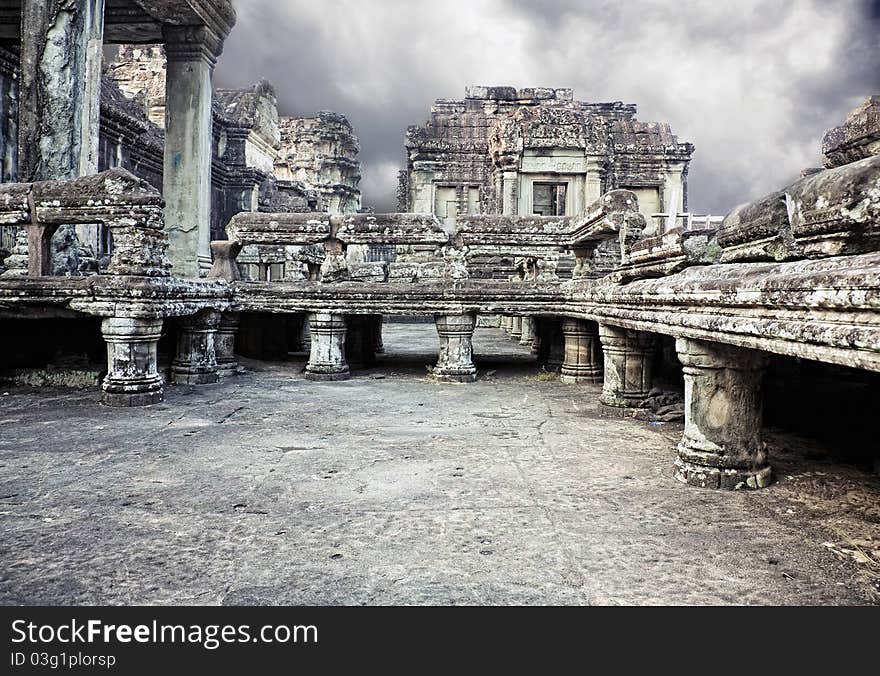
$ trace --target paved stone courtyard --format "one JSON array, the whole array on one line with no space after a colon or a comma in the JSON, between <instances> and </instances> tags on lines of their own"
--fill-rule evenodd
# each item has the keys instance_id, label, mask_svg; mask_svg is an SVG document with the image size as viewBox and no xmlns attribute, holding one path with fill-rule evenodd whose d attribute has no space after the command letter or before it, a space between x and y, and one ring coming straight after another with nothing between
<instances>
[{"instance_id":1,"label":"paved stone courtyard","mask_svg":"<svg viewBox=\"0 0 880 676\"><path fill-rule=\"evenodd\" d=\"M425 370L435 359L437 339L433 324L386 324L384 362L341 383L311 383L302 378L303 363L247 363L248 372L216 385L170 388L165 403L142 409L112 409L97 405L98 391L2 390L0 398L0 604L843 604L876 602L876 571L857 555L880 538L880 489L876 476L830 462L785 436L771 435L771 457L780 480L769 490L745 493L702 490L678 484L670 477L680 425L600 418L595 411L599 387L565 385L539 371L526 348L510 343L498 329L478 328L474 340L479 381L468 385L435 384Z\"/></svg>"}]
</instances>

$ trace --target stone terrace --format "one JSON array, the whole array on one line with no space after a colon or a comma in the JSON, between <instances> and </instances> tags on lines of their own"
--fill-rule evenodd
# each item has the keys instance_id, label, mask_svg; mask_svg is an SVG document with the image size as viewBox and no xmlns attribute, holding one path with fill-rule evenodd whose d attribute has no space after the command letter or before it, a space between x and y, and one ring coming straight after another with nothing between
<instances>
[{"instance_id":1,"label":"stone terrace","mask_svg":"<svg viewBox=\"0 0 880 676\"><path fill-rule=\"evenodd\" d=\"M386 325L386 354L380 368L365 371L346 383L311 383L299 374L304 363L248 363L254 370L218 384L173 388L164 404L145 409L113 409L94 406L94 392L12 391L0 397L0 488L4 553L0 590L1 603L357 604L712 603L846 604L871 602L875 587L844 550L840 529L878 534L863 500L876 502L877 478L797 452L780 452L792 439L770 435L779 476L774 490L746 493L699 491L670 480L670 466L682 425L598 418L595 409L600 387L564 385L540 371L525 349L508 341L498 329L477 328L474 341L480 379L471 385L439 385L424 377L436 354L437 338L430 324ZM47 425L66 428L63 443L45 444Z\"/></svg>"}]
</instances>

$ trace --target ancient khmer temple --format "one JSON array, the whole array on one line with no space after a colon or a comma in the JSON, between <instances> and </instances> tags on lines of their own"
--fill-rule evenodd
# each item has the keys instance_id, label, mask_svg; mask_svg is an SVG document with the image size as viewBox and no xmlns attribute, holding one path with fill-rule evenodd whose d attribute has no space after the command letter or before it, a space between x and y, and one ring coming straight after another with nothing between
<instances>
[{"instance_id":1,"label":"ancient khmer temple","mask_svg":"<svg viewBox=\"0 0 880 676\"><path fill-rule=\"evenodd\" d=\"M696 145L678 139L668 123L640 121L634 104L580 101L570 88L468 86L462 100L437 99L425 124L407 129L397 213L374 213L361 204L359 139L344 114L322 111L310 117L285 117L278 108L276 84L261 80L245 89L214 88L211 75L237 17L229 0L47 0L3 3L0 13L0 374L7 383L86 387L96 411L158 406L175 389L236 380L242 359L282 359L304 352L303 387L347 388L383 349L383 319L418 316L435 322L438 348L427 376L438 392L462 392L480 377L472 343L475 330L492 330L511 339L563 388L587 388L579 405L615 425L635 419L684 420L663 479L677 489L765 489L775 478L763 431L764 402L784 381L789 404L816 382L876 402L880 354L880 97L873 96L823 139L824 166L714 219L691 211L687 176Z\"/></svg>"}]
</instances>

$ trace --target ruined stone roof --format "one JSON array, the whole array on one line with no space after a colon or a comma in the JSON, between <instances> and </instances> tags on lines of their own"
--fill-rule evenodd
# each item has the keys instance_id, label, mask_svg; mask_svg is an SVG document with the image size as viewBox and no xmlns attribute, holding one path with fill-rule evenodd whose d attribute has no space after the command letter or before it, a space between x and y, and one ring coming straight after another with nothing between
<instances>
[{"instance_id":1,"label":"ruined stone roof","mask_svg":"<svg viewBox=\"0 0 880 676\"><path fill-rule=\"evenodd\" d=\"M874 95L868 97L856 110L851 113L844 124L827 131L823 139L823 151L826 167L831 168L839 166L880 153L880 96Z\"/></svg>"},{"instance_id":2,"label":"ruined stone roof","mask_svg":"<svg viewBox=\"0 0 880 676\"><path fill-rule=\"evenodd\" d=\"M102 120L105 124L108 120L126 127L133 133L138 135L138 143L152 148L161 156L164 145L164 130L152 122L147 116L142 98L131 99L125 95L116 82L105 74L102 78L101 95L101 108Z\"/></svg>"},{"instance_id":3,"label":"ruined stone roof","mask_svg":"<svg viewBox=\"0 0 880 676\"><path fill-rule=\"evenodd\" d=\"M571 89L539 87L521 88L498 86L469 86L463 100L439 99L432 106L431 117L424 125L408 127L405 144L411 152L485 152L488 148L496 156L529 148L578 148L601 154L609 152L672 155L687 159L693 151L692 144L679 142L667 123L643 122L635 118L636 106L617 101L594 103L575 100Z\"/></svg>"},{"instance_id":4,"label":"ruined stone roof","mask_svg":"<svg viewBox=\"0 0 880 676\"><path fill-rule=\"evenodd\" d=\"M267 79L262 79L249 88L245 89L230 89L218 88L214 90L214 99L222 109L224 116L242 126L253 127L258 124L260 112L259 107L260 99L265 98L275 101L277 97L274 86Z\"/></svg>"}]
</instances>

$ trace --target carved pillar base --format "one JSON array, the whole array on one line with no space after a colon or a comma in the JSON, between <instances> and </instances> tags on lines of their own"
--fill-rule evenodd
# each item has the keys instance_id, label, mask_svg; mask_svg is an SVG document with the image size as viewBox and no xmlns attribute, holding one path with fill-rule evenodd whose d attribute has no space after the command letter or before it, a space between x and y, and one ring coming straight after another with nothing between
<instances>
[{"instance_id":1,"label":"carved pillar base","mask_svg":"<svg viewBox=\"0 0 880 676\"><path fill-rule=\"evenodd\" d=\"M534 337L533 319L530 317L523 317L521 323L521 330L520 345L531 347Z\"/></svg>"},{"instance_id":2,"label":"carved pillar base","mask_svg":"<svg viewBox=\"0 0 880 676\"><path fill-rule=\"evenodd\" d=\"M473 363L472 354L472 338L476 323L475 315L437 315L435 320L440 342L438 361L432 372L437 379L444 382L475 382L477 375L477 370Z\"/></svg>"},{"instance_id":3,"label":"carved pillar base","mask_svg":"<svg viewBox=\"0 0 880 676\"><path fill-rule=\"evenodd\" d=\"M161 319L114 318L105 318L102 323L102 333L107 345L108 361L108 372L102 383L102 403L109 406L127 407L148 405L161 402L163 398L163 380L157 369L157 347L163 324Z\"/></svg>"},{"instance_id":4,"label":"carved pillar base","mask_svg":"<svg viewBox=\"0 0 880 676\"><path fill-rule=\"evenodd\" d=\"M311 339L311 347L309 361L304 374L306 379L314 381L337 381L350 379L350 369L345 357L347 325L345 316L331 313L318 312L309 314L309 320Z\"/></svg>"},{"instance_id":5,"label":"carved pillar base","mask_svg":"<svg viewBox=\"0 0 880 676\"><path fill-rule=\"evenodd\" d=\"M220 322L220 313L213 310L204 310L196 314L181 319L178 336L176 356L171 365L171 381L176 384L205 384L214 383L219 380L219 370L216 355L215 338Z\"/></svg>"},{"instance_id":6,"label":"carved pillar base","mask_svg":"<svg viewBox=\"0 0 880 676\"><path fill-rule=\"evenodd\" d=\"M514 316L511 320L511 328L509 334L510 339L514 341L519 342L522 334L522 317L518 316Z\"/></svg>"},{"instance_id":7,"label":"carved pillar base","mask_svg":"<svg viewBox=\"0 0 880 676\"><path fill-rule=\"evenodd\" d=\"M234 375L238 367L235 349L236 337L240 320L240 313L234 312L226 312L221 315L215 338L215 351L218 368L218 373L221 378Z\"/></svg>"},{"instance_id":8,"label":"carved pillar base","mask_svg":"<svg viewBox=\"0 0 880 676\"><path fill-rule=\"evenodd\" d=\"M692 486L730 490L763 488L772 481L772 473L761 436L762 416L761 381L765 358L760 352L709 342L678 338L675 346L684 368L685 388L685 431L677 448L678 456L675 462L675 478Z\"/></svg>"},{"instance_id":9,"label":"carved pillar base","mask_svg":"<svg viewBox=\"0 0 880 676\"><path fill-rule=\"evenodd\" d=\"M565 355L561 370L561 381L567 383L601 383L603 370L601 360L601 353L597 325L592 322L568 318L564 318L562 322L562 331L565 343Z\"/></svg>"},{"instance_id":10,"label":"carved pillar base","mask_svg":"<svg viewBox=\"0 0 880 676\"><path fill-rule=\"evenodd\" d=\"M601 344L604 356L604 377L603 388L600 400L601 405L618 409L641 408L649 394L652 386L652 372L653 356L657 338L651 333L633 331L606 325L600 325L599 329Z\"/></svg>"}]
</instances>

